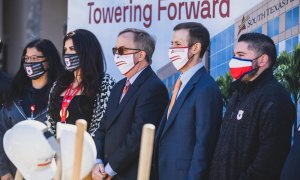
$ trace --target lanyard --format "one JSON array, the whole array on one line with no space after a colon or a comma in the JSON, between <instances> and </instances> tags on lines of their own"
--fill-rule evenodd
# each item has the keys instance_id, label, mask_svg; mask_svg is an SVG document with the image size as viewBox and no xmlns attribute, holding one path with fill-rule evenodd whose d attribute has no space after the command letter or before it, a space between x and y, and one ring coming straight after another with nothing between
<instances>
[{"instance_id":1,"label":"lanyard","mask_svg":"<svg viewBox=\"0 0 300 180\"><path fill-rule=\"evenodd\" d=\"M72 82L66 91L65 95L64 95L61 108L60 113L61 121L62 123L66 123L66 119L69 115L69 111L67 109L70 103L73 98L78 92L81 88L82 86L80 85L79 84L73 92L71 92L73 84Z\"/></svg>"}]
</instances>

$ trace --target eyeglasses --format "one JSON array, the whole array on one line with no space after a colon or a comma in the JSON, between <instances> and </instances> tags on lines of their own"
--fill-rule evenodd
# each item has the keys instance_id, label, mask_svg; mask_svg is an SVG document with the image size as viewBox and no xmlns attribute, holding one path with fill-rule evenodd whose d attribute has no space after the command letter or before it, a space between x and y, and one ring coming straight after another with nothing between
<instances>
[{"instance_id":1,"label":"eyeglasses","mask_svg":"<svg viewBox=\"0 0 300 180\"><path fill-rule=\"evenodd\" d=\"M32 61L32 62L36 62L40 59L45 58L45 56L38 56L34 55L32 56L24 56L23 59L25 62Z\"/></svg>"},{"instance_id":2,"label":"eyeglasses","mask_svg":"<svg viewBox=\"0 0 300 180\"><path fill-rule=\"evenodd\" d=\"M68 32L66 35L66 37L70 38L71 37L74 35L75 35L75 31L70 31L72 32Z\"/></svg>"},{"instance_id":3,"label":"eyeglasses","mask_svg":"<svg viewBox=\"0 0 300 180\"><path fill-rule=\"evenodd\" d=\"M118 47L113 47L112 50L114 56L116 54L123 55L125 54L124 51L129 50L137 50L138 52L143 50L139 49L129 48L127 48L123 46L120 47L116 48Z\"/></svg>"}]
</instances>

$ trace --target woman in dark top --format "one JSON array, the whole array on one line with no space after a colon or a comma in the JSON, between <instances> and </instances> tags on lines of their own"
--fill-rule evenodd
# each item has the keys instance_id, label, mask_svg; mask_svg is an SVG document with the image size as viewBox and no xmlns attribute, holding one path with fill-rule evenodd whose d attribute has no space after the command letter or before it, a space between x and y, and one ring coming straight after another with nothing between
<instances>
[{"instance_id":1,"label":"woman in dark top","mask_svg":"<svg viewBox=\"0 0 300 180\"><path fill-rule=\"evenodd\" d=\"M43 122L46 120L47 104L49 92L53 82L54 82L59 74L64 70L57 50L51 41L44 39L39 39L31 42L24 48L22 55L21 65L17 73L13 79L10 87L4 96L4 105L0 112L0 138L3 139L5 132L18 122L28 119L35 119ZM8 159L3 148L3 143L1 139L0 150L0 173L1 179L11 179L16 170L13 164Z\"/></svg>"},{"instance_id":2,"label":"woman in dark top","mask_svg":"<svg viewBox=\"0 0 300 180\"><path fill-rule=\"evenodd\" d=\"M106 67L105 60L101 46L95 35L89 31L81 29L78 29L67 34L64 39L64 51L63 56L66 70L60 78L54 84L50 92L48 118L46 122L52 132L55 134L56 130L56 123L58 122L74 124L77 119L85 119L88 124L88 131L97 143L95 136L95 131L99 128L100 122L104 114L106 107L106 105L110 91L115 83L113 79L109 75L105 73Z\"/></svg>"}]
</instances>

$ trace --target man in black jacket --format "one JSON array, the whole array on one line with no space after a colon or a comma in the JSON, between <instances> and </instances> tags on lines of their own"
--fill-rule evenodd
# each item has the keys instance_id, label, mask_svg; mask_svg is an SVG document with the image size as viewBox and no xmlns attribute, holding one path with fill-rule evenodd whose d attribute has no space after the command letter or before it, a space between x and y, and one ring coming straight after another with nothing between
<instances>
[{"instance_id":1,"label":"man in black jacket","mask_svg":"<svg viewBox=\"0 0 300 180\"><path fill-rule=\"evenodd\" d=\"M234 56L229 63L231 73L233 78L237 79L232 86L233 92L223 119L220 135L214 154L210 172L210 180L278 180L285 159L290 149L291 135L291 129L295 116L295 109L291 101L290 96L278 81L274 78L272 68L276 60L276 49L273 40L265 35L257 33L248 33L240 36L236 45L234 52Z\"/></svg>"}]
</instances>

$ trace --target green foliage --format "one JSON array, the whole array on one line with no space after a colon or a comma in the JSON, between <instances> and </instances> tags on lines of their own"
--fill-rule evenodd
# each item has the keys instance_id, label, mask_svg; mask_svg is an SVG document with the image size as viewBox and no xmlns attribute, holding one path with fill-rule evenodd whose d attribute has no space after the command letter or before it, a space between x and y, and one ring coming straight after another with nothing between
<instances>
[{"instance_id":1,"label":"green foliage","mask_svg":"<svg viewBox=\"0 0 300 180\"><path fill-rule=\"evenodd\" d=\"M284 51L280 54L274 67L275 68L274 73L275 76L278 80L289 92L292 96L294 104L296 109L299 102L300 94L300 44L298 44L292 53L288 53ZM296 120L294 128L297 128L297 122Z\"/></svg>"},{"instance_id":2,"label":"green foliage","mask_svg":"<svg viewBox=\"0 0 300 180\"><path fill-rule=\"evenodd\" d=\"M233 80L229 72L227 72L225 76L226 77L221 76L217 78L216 82L218 85L220 89L222 95L223 105L226 107L230 97L230 86Z\"/></svg>"}]
</instances>

